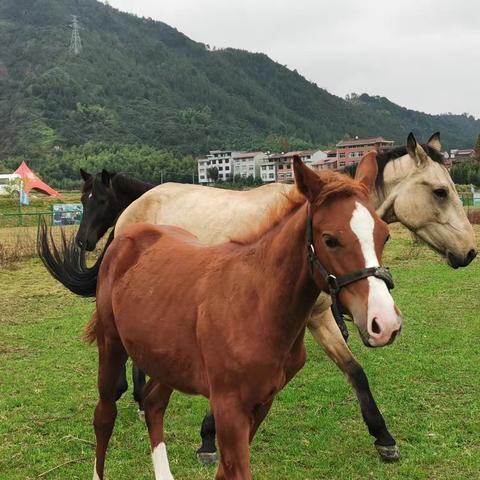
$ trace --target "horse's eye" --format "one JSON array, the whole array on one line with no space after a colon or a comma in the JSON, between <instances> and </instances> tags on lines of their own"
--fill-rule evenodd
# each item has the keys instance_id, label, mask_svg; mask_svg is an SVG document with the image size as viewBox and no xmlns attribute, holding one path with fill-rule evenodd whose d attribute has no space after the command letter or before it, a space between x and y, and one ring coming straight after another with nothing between
<instances>
[{"instance_id":1,"label":"horse's eye","mask_svg":"<svg viewBox=\"0 0 480 480\"><path fill-rule=\"evenodd\" d=\"M334 237L329 235L325 235L327 236L324 236L324 242L327 247L331 249L332 249L336 248L340 246L340 243L337 238Z\"/></svg>"},{"instance_id":2,"label":"horse's eye","mask_svg":"<svg viewBox=\"0 0 480 480\"><path fill-rule=\"evenodd\" d=\"M433 191L434 195L439 198L444 199L448 197L448 190L444 188L438 188L434 190Z\"/></svg>"}]
</instances>

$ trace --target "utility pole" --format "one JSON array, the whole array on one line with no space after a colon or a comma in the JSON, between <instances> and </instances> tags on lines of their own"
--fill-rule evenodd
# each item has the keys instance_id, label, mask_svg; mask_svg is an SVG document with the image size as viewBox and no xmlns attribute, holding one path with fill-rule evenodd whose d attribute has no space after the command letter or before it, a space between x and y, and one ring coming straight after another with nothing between
<instances>
[{"instance_id":1,"label":"utility pole","mask_svg":"<svg viewBox=\"0 0 480 480\"><path fill-rule=\"evenodd\" d=\"M71 55L79 55L82 50L82 44L79 31L80 27L78 22L78 18L76 15L72 15L72 22L71 26L72 28L72 33L69 51Z\"/></svg>"}]
</instances>

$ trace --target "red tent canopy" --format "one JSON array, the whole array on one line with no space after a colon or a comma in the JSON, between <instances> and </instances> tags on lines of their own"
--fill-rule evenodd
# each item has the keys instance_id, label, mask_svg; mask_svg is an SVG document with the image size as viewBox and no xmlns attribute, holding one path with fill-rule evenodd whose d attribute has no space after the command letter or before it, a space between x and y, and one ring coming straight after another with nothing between
<instances>
[{"instance_id":1,"label":"red tent canopy","mask_svg":"<svg viewBox=\"0 0 480 480\"><path fill-rule=\"evenodd\" d=\"M22 178L24 186L24 190L27 194L33 189L39 190L51 196L59 197L60 194L37 177L28 166L24 160L15 172L17 174Z\"/></svg>"}]
</instances>

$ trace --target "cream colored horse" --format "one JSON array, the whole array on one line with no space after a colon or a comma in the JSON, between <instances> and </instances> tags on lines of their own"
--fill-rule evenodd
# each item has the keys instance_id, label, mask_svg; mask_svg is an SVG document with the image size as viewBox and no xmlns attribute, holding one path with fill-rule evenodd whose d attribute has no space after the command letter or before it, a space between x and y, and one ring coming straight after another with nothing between
<instances>
[{"instance_id":1,"label":"cream colored horse","mask_svg":"<svg viewBox=\"0 0 480 480\"><path fill-rule=\"evenodd\" d=\"M376 192L372 200L381 216L389 223L399 221L435 250L445 256L452 267L466 266L475 256L475 240L473 230L465 214L454 185L441 157L439 135L434 133L426 145L419 145L411 133L406 146L376 157L379 168ZM115 234L121 233L129 224L140 222L175 225L190 231L206 244L215 244L241 237L243 232L248 231L253 223L261 223L270 210L293 186L278 184L272 184L247 191L234 191L190 185L168 183L161 185L145 193L123 212L116 223ZM329 309L329 298L321 296L313 312L308 326L315 340L346 375L354 388L359 400L363 416L370 432L376 439L376 446L381 456L387 460L396 460L399 454L393 438L390 434L370 392L366 375L345 342Z\"/></svg>"}]
</instances>

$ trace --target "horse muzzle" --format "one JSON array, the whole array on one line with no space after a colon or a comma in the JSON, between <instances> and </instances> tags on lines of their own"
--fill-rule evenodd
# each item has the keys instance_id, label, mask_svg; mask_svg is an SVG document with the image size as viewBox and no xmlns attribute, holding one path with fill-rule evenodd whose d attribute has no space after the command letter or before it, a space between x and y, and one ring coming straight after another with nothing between
<instances>
[{"instance_id":1,"label":"horse muzzle","mask_svg":"<svg viewBox=\"0 0 480 480\"><path fill-rule=\"evenodd\" d=\"M455 269L468 266L477 256L477 252L475 249L471 249L465 256L455 254L449 251L447 253L447 261L450 266Z\"/></svg>"}]
</instances>

